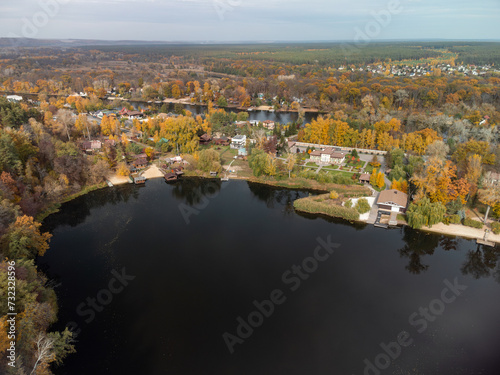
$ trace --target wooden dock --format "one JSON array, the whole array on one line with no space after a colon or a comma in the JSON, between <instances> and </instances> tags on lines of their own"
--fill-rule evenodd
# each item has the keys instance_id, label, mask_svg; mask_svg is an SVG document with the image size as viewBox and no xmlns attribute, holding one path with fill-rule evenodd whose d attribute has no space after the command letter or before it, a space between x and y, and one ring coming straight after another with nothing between
<instances>
[{"instance_id":1,"label":"wooden dock","mask_svg":"<svg viewBox=\"0 0 500 375\"><path fill-rule=\"evenodd\" d=\"M476 243L479 244L491 247L495 247L497 243L489 241L481 239L476 239Z\"/></svg>"}]
</instances>

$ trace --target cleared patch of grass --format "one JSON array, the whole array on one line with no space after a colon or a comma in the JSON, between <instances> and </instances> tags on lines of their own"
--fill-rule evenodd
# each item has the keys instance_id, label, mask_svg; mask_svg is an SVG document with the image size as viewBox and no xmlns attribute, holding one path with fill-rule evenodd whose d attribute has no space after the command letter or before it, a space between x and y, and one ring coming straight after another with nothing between
<instances>
[{"instance_id":1,"label":"cleared patch of grass","mask_svg":"<svg viewBox=\"0 0 500 375\"><path fill-rule=\"evenodd\" d=\"M352 208L345 207L338 204L337 205L337 201L334 201L328 198L328 194L315 197L308 197L299 199L294 202L294 207L296 210L314 214L322 214L334 217L342 218L351 221L359 219L359 213Z\"/></svg>"}]
</instances>

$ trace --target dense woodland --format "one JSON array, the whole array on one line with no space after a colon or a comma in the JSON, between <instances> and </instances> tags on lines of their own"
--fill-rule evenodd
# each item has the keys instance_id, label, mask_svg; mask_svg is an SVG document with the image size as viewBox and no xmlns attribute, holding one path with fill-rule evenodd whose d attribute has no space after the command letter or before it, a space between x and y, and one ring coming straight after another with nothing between
<instances>
[{"instance_id":1,"label":"dense woodland","mask_svg":"<svg viewBox=\"0 0 500 375\"><path fill-rule=\"evenodd\" d=\"M31 102L12 103L0 96L0 252L0 297L6 301L9 261L16 260L18 341L17 352L21 369L14 370L7 365L4 355L10 344L7 334L7 306L0 304L0 372L11 374L50 374L52 364L58 364L75 349L70 331L50 332L50 326L57 320L57 301L49 280L37 270L35 259L49 250L50 234L42 231L37 216L68 197L98 186L112 173L129 174L126 163L142 152L151 160L158 154L182 154L200 171L220 170L221 158L213 149L199 146L201 134L230 136L244 134L256 141L248 144L249 166L256 176L279 179L294 178L315 179L322 183L355 184L353 179L302 170L299 164L308 156L288 154L286 138L293 136L305 142L389 151L386 160L392 187L410 193L413 199L408 212L408 224L417 228L443 221L454 223L470 219L468 212L477 208L494 219L500 217L500 191L491 174L500 172L499 124L500 120L500 75L492 69L474 77L458 71L444 71L440 66L500 64L499 44L485 43L464 44L428 43L417 46L397 45L371 45L354 51L332 45L252 46L181 46L103 47L64 49L50 47L0 51L0 90L6 93L31 94ZM106 95L149 102L169 98L208 105L206 116L195 116L178 106L177 116L153 117L158 112L168 112L160 105L149 104L150 121L133 121L129 132L138 142L131 142L122 132L125 122L113 116L103 116L100 124L90 121L87 114L97 110L130 107L127 102L103 100ZM231 113L223 108L232 105L243 109L250 106L268 105L278 110L293 110L299 113L299 122L279 125L272 131L250 126L237 127L234 122L248 120L247 112ZM427 68L428 74L413 77L393 75L393 67L413 65ZM97 153L87 154L80 147L82 141L90 139L112 140ZM381 189L385 184L376 168L381 164L373 160L373 185ZM316 119L302 127L302 120L305 110L321 111ZM359 69L370 64L380 65L381 74Z\"/></svg>"}]
</instances>

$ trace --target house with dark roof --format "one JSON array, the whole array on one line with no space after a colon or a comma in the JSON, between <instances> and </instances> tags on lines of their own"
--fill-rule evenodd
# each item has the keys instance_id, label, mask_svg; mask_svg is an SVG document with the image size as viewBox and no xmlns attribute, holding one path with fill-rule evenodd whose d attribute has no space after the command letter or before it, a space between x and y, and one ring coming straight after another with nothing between
<instances>
[{"instance_id":1,"label":"house with dark roof","mask_svg":"<svg viewBox=\"0 0 500 375\"><path fill-rule=\"evenodd\" d=\"M214 138L213 141L215 145L224 146L228 146L231 142L231 140L227 137L221 137L219 138Z\"/></svg>"},{"instance_id":2,"label":"house with dark roof","mask_svg":"<svg viewBox=\"0 0 500 375\"><path fill-rule=\"evenodd\" d=\"M132 162L133 166L138 169L146 167L148 163L146 158L141 158L143 157L139 158L138 158Z\"/></svg>"},{"instance_id":3,"label":"house with dark roof","mask_svg":"<svg viewBox=\"0 0 500 375\"><path fill-rule=\"evenodd\" d=\"M212 140L211 136L210 136L206 133L205 133L199 137L199 140L200 144L204 145L210 143Z\"/></svg>"}]
</instances>

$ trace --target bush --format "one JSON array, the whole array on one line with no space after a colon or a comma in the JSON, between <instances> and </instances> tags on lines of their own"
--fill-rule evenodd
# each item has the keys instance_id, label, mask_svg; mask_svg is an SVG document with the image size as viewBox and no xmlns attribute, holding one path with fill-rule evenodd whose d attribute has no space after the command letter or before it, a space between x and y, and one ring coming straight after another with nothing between
<instances>
[{"instance_id":1,"label":"bush","mask_svg":"<svg viewBox=\"0 0 500 375\"><path fill-rule=\"evenodd\" d=\"M464 221L464 225L467 226L479 229L482 229L483 225L483 223L469 218L465 218Z\"/></svg>"},{"instance_id":2,"label":"bush","mask_svg":"<svg viewBox=\"0 0 500 375\"><path fill-rule=\"evenodd\" d=\"M351 199L347 200L344 204L344 206L348 208L352 208L352 206L353 204Z\"/></svg>"},{"instance_id":3,"label":"bush","mask_svg":"<svg viewBox=\"0 0 500 375\"><path fill-rule=\"evenodd\" d=\"M143 149L141 146L136 143L130 142L126 147L126 152L128 153L137 154L142 153Z\"/></svg>"},{"instance_id":4,"label":"bush","mask_svg":"<svg viewBox=\"0 0 500 375\"><path fill-rule=\"evenodd\" d=\"M366 198L361 198L356 201L355 209L361 214L363 214L369 212L371 208Z\"/></svg>"},{"instance_id":5,"label":"bush","mask_svg":"<svg viewBox=\"0 0 500 375\"><path fill-rule=\"evenodd\" d=\"M500 235L500 223L498 222L492 222L491 225L491 229L493 233L498 235L499 233Z\"/></svg>"},{"instance_id":6,"label":"bush","mask_svg":"<svg viewBox=\"0 0 500 375\"><path fill-rule=\"evenodd\" d=\"M443 222L445 225L454 224L460 224L461 220L461 219L459 215L452 215L444 217Z\"/></svg>"},{"instance_id":7,"label":"bush","mask_svg":"<svg viewBox=\"0 0 500 375\"><path fill-rule=\"evenodd\" d=\"M335 200L339 198L339 194L335 191L334 190L330 192L330 199Z\"/></svg>"}]
</instances>

